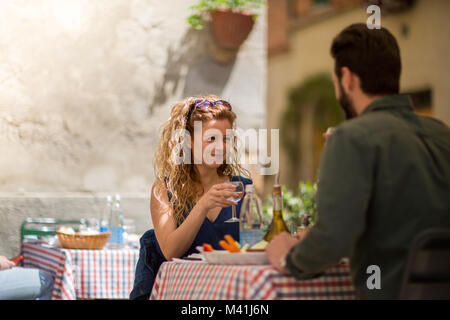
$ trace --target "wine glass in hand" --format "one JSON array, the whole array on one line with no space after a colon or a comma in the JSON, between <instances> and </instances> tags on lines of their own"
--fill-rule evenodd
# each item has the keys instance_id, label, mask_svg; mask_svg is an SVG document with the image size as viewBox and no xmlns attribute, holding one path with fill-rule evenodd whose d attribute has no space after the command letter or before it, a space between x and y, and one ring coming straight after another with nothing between
<instances>
[{"instance_id":1,"label":"wine glass in hand","mask_svg":"<svg viewBox=\"0 0 450 320\"><path fill-rule=\"evenodd\" d=\"M234 194L236 195L228 199L236 203L243 197L244 193L244 186L242 182L240 181L230 181L232 182L228 182L236 187L235 188ZM224 222L239 222L239 220L236 216L236 208L234 204L232 207L232 218L229 219Z\"/></svg>"}]
</instances>

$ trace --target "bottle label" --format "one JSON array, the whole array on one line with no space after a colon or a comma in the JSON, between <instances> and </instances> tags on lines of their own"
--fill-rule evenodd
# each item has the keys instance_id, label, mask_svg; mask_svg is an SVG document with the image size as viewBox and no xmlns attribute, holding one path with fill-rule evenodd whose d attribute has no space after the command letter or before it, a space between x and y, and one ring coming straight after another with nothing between
<instances>
[{"instance_id":1,"label":"bottle label","mask_svg":"<svg viewBox=\"0 0 450 320\"><path fill-rule=\"evenodd\" d=\"M108 243L119 243L119 244L123 243L123 235L124 229L122 228L113 228L109 227L108 230L111 234L110 239L109 237Z\"/></svg>"},{"instance_id":2,"label":"bottle label","mask_svg":"<svg viewBox=\"0 0 450 320\"><path fill-rule=\"evenodd\" d=\"M262 230L260 229L252 229L248 230L241 230L240 233L240 243L242 248L245 244L248 244L250 249L253 245L254 245L261 241L262 241L263 235Z\"/></svg>"}]
</instances>

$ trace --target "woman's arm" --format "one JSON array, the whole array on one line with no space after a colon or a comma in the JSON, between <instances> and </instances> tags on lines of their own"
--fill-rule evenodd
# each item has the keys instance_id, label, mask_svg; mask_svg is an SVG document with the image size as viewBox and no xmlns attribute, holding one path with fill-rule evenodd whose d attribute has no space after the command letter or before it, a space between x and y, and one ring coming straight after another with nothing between
<instances>
[{"instance_id":1,"label":"woman's arm","mask_svg":"<svg viewBox=\"0 0 450 320\"><path fill-rule=\"evenodd\" d=\"M215 185L199 199L187 217L177 229L176 225L171 206L170 206L165 185L161 189L161 195L158 197L155 192L155 184L152 188L150 206L153 224L156 236L162 252L167 260L180 257L190 248L209 210L218 207L225 207L235 204L227 199L233 195L234 186L225 183Z\"/></svg>"}]
</instances>

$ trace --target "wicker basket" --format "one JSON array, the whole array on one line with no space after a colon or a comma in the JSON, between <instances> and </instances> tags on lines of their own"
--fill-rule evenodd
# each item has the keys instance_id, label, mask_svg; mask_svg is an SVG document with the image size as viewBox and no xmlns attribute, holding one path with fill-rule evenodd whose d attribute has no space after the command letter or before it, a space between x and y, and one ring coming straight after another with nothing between
<instances>
[{"instance_id":1,"label":"wicker basket","mask_svg":"<svg viewBox=\"0 0 450 320\"><path fill-rule=\"evenodd\" d=\"M101 250L106 244L111 234L110 232L105 232L95 235L86 235L78 233L72 234L68 234L56 231L59 241L64 248L71 249L92 249Z\"/></svg>"}]
</instances>

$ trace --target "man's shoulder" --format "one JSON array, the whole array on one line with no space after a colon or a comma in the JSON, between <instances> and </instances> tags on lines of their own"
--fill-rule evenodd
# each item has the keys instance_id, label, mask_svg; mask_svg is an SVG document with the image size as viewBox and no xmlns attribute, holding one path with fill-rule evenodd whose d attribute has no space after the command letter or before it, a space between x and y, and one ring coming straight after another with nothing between
<instances>
[{"instance_id":1,"label":"man's shoulder","mask_svg":"<svg viewBox=\"0 0 450 320\"><path fill-rule=\"evenodd\" d=\"M339 127L346 131L365 133L370 134L375 131L379 131L380 127L386 127L398 128L398 126L402 124L402 119L400 119L387 112L371 112L357 117L350 120L343 122Z\"/></svg>"},{"instance_id":2,"label":"man's shoulder","mask_svg":"<svg viewBox=\"0 0 450 320\"><path fill-rule=\"evenodd\" d=\"M360 135L370 135L385 132L395 131L399 133L405 133L411 130L411 119L407 119L406 117L400 116L390 112L371 112L343 122L337 128L349 134L353 133ZM437 132L445 133L446 132L450 132L448 126L439 120L431 117L414 114L418 122L424 128Z\"/></svg>"},{"instance_id":3,"label":"man's shoulder","mask_svg":"<svg viewBox=\"0 0 450 320\"><path fill-rule=\"evenodd\" d=\"M420 116L418 116L422 124L428 128L432 129L435 132L439 133L450 134L450 128L443 122L435 118L428 116L418 115Z\"/></svg>"},{"instance_id":4,"label":"man's shoulder","mask_svg":"<svg viewBox=\"0 0 450 320\"><path fill-rule=\"evenodd\" d=\"M450 145L450 130L448 126L439 120L428 116L424 116L416 114L414 115L415 119L413 120L387 112L372 112L344 122L337 127L335 132L343 139L349 139L361 143L371 145L373 144L378 145L387 141L391 141L392 137L396 137L396 141L410 141L412 136L422 135L426 135L430 137L435 141L448 146Z\"/></svg>"},{"instance_id":5,"label":"man's shoulder","mask_svg":"<svg viewBox=\"0 0 450 320\"><path fill-rule=\"evenodd\" d=\"M343 122L336 127L335 133L348 138L359 138L370 137L374 132L378 131L377 127L378 128L383 124L383 120L378 115L372 116L373 115L368 116L364 115L365 116L360 116Z\"/></svg>"},{"instance_id":6,"label":"man's shoulder","mask_svg":"<svg viewBox=\"0 0 450 320\"><path fill-rule=\"evenodd\" d=\"M371 148L376 145L382 144L391 136L407 135L410 130L407 123L402 119L394 116L387 112L371 112L346 121L337 126L334 134L341 141L346 141L351 143L354 145L364 149Z\"/></svg>"}]
</instances>

